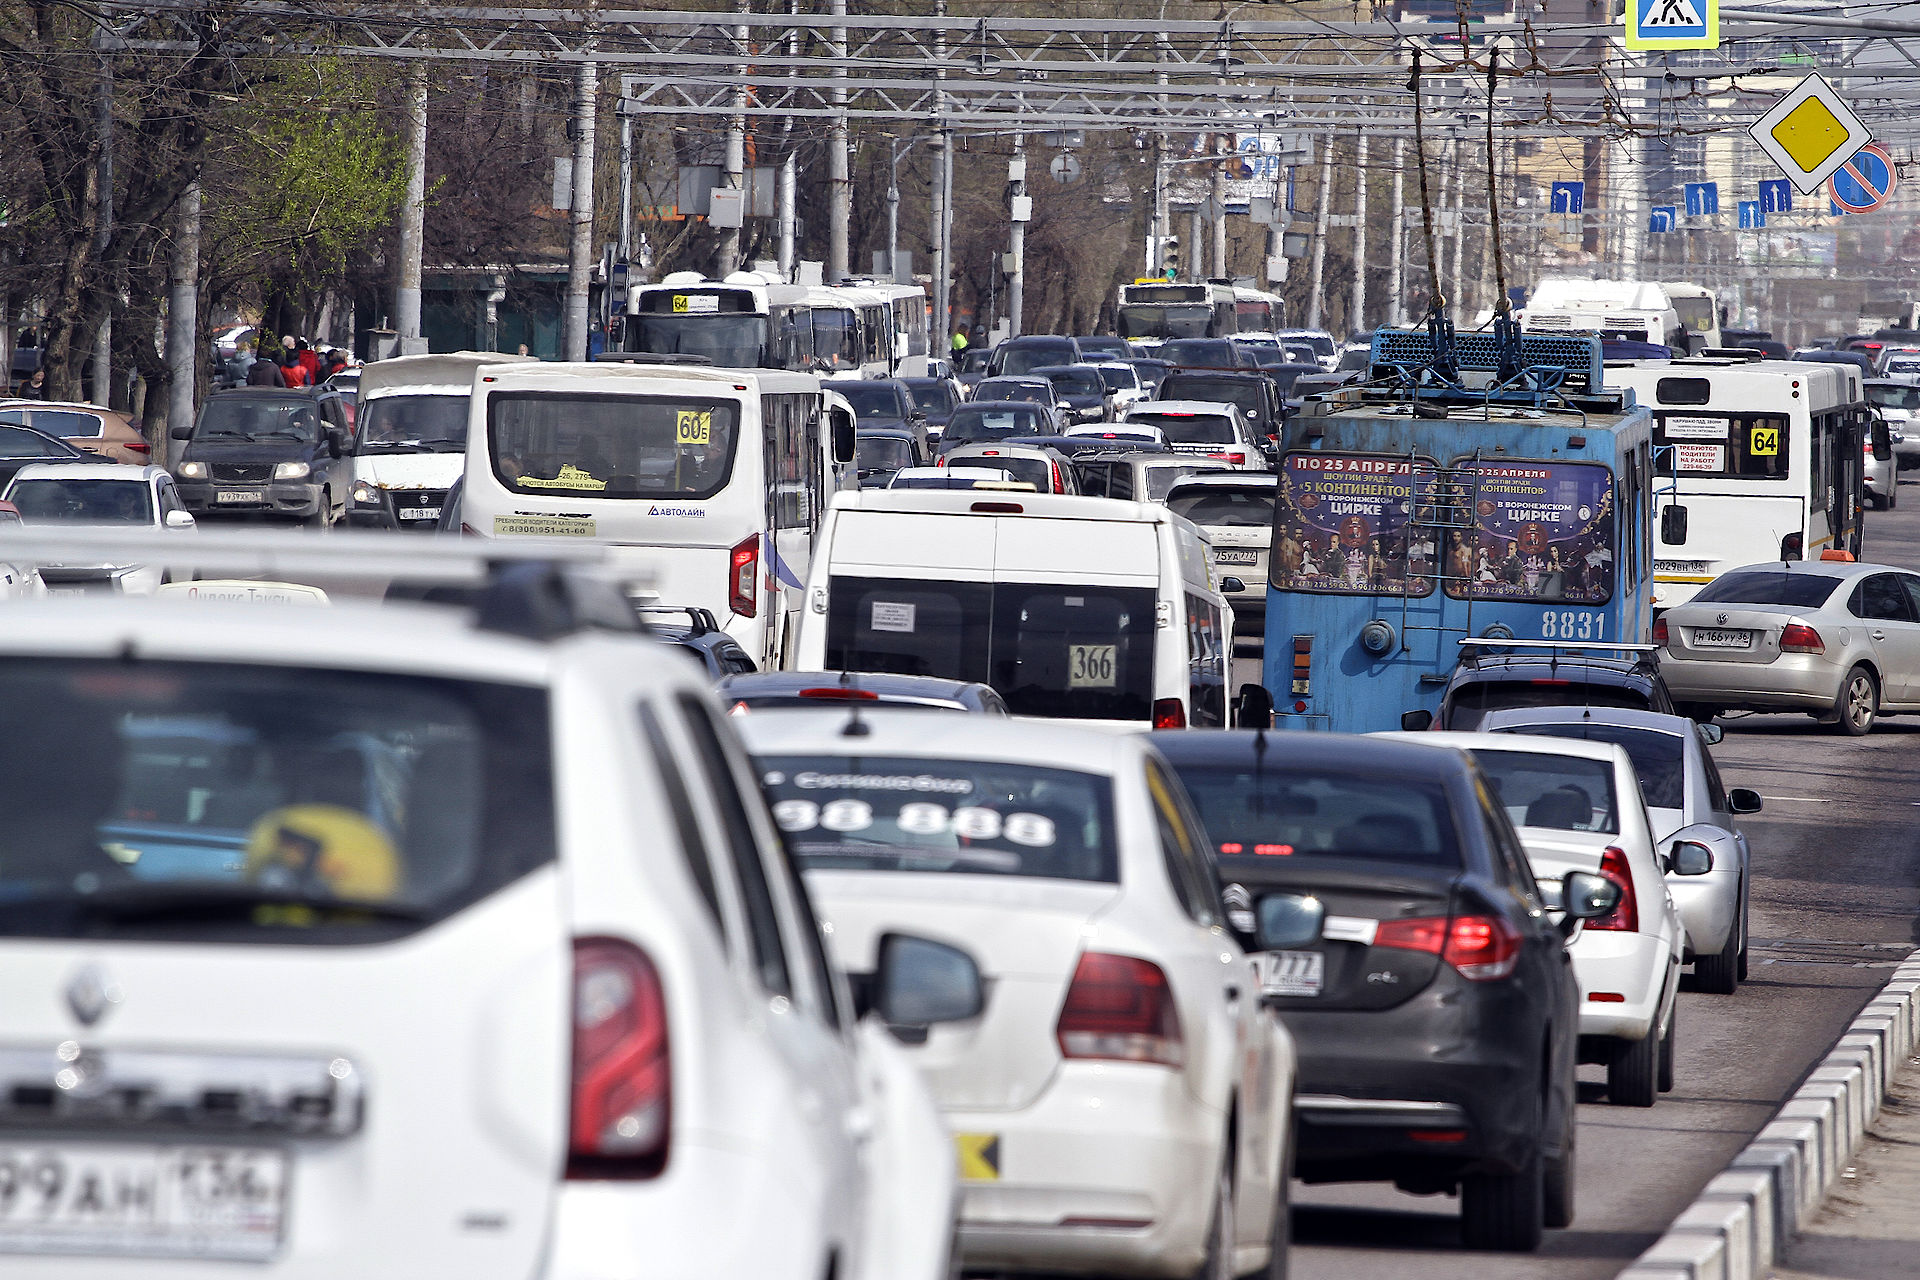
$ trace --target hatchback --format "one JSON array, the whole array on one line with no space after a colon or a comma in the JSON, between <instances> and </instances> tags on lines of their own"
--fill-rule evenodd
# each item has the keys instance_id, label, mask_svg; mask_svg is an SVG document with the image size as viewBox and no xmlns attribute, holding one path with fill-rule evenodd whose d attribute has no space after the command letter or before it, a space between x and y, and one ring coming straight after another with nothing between
<instances>
[{"instance_id":1,"label":"hatchback","mask_svg":"<svg viewBox=\"0 0 1920 1280\"><path fill-rule=\"evenodd\" d=\"M1548 646L1545 651L1501 654L1470 646L1449 678L1437 716L1423 709L1408 712L1402 716L1402 728L1417 730L1429 728L1475 730L1486 713L1503 708L1565 705L1628 707L1673 714L1675 705L1652 654L1612 659L1578 651L1562 655Z\"/></svg>"},{"instance_id":2,"label":"hatchback","mask_svg":"<svg viewBox=\"0 0 1920 1280\"><path fill-rule=\"evenodd\" d=\"M1016 440L1000 442L958 445L940 457L939 465L995 468L1005 471L1011 480L1030 485L1039 493L1074 494L1079 492L1070 463L1065 456L1051 449L1027 445Z\"/></svg>"},{"instance_id":3,"label":"hatchback","mask_svg":"<svg viewBox=\"0 0 1920 1280\"><path fill-rule=\"evenodd\" d=\"M23 425L51 434L96 457L113 462L144 464L151 460L151 447L143 431L124 413L98 405L39 401L0 402L0 423Z\"/></svg>"},{"instance_id":4,"label":"hatchback","mask_svg":"<svg viewBox=\"0 0 1920 1280\"><path fill-rule=\"evenodd\" d=\"M1244 583L1244 590L1228 595L1235 611L1235 639L1261 645L1264 641L1269 551L1278 478L1270 474L1228 472L1177 480L1164 499L1170 510L1186 517L1208 534L1213 562L1220 574L1233 576Z\"/></svg>"}]
</instances>

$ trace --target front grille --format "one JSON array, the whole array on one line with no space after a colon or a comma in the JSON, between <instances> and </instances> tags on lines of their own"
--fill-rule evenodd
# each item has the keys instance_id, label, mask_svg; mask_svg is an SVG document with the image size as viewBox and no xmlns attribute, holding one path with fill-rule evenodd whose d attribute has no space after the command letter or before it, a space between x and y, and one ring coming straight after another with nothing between
<instances>
[{"instance_id":1,"label":"front grille","mask_svg":"<svg viewBox=\"0 0 1920 1280\"><path fill-rule=\"evenodd\" d=\"M235 483L264 483L270 480L274 464L210 464L210 474L214 480Z\"/></svg>"},{"instance_id":2,"label":"front grille","mask_svg":"<svg viewBox=\"0 0 1920 1280\"><path fill-rule=\"evenodd\" d=\"M422 489L420 490L394 490L390 492L395 509L434 508L442 507L446 499L447 489Z\"/></svg>"}]
</instances>

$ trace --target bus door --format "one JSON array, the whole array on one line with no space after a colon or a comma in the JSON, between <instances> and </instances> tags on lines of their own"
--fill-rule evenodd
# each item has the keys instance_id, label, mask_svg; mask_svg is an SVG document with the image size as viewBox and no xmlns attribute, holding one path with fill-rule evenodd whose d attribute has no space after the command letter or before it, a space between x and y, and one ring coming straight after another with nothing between
<instances>
[{"instance_id":1,"label":"bus door","mask_svg":"<svg viewBox=\"0 0 1920 1280\"><path fill-rule=\"evenodd\" d=\"M1862 540L1864 484L1862 413L1852 408L1835 408L1813 416L1813 446L1820 459L1816 468L1816 493L1825 512L1825 527L1815 541L1825 544L1809 549L1808 558L1818 558L1819 552L1830 547L1859 556Z\"/></svg>"}]
</instances>

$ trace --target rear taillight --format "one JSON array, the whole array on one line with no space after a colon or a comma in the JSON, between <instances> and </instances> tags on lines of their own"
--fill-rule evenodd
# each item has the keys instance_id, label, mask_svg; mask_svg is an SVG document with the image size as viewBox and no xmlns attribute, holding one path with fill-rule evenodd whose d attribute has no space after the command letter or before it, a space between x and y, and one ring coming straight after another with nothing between
<instances>
[{"instance_id":1,"label":"rear taillight","mask_svg":"<svg viewBox=\"0 0 1920 1280\"><path fill-rule=\"evenodd\" d=\"M1801 623L1790 623L1782 629L1779 647L1782 652L1818 654L1824 654L1824 642L1818 632L1813 628Z\"/></svg>"},{"instance_id":2,"label":"rear taillight","mask_svg":"<svg viewBox=\"0 0 1920 1280\"><path fill-rule=\"evenodd\" d=\"M1184 706L1179 698L1164 698L1156 700L1152 706L1152 723L1154 730L1186 728L1186 718Z\"/></svg>"},{"instance_id":3,"label":"rear taillight","mask_svg":"<svg viewBox=\"0 0 1920 1280\"><path fill-rule=\"evenodd\" d=\"M760 536L755 534L733 547L730 553L729 602L732 612L738 616L750 618L757 616L757 582L760 551Z\"/></svg>"},{"instance_id":4,"label":"rear taillight","mask_svg":"<svg viewBox=\"0 0 1920 1280\"><path fill-rule=\"evenodd\" d=\"M1066 487L1061 469L1057 461L1050 460L1049 464L1052 477L1052 485L1054 493L1066 493Z\"/></svg>"},{"instance_id":5,"label":"rear taillight","mask_svg":"<svg viewBox=\"0 0 1920 1280\"><path fill-rule=\"evenodd\" d=\"M1521 937L1504 918L1488 915L1474 915L1451 918L1432 917L1385 921L1378 925L1373 946L1435 954L1470 980L1483 981L1503 978L1514 972L1521 948Z\"/></svg>"},{"instance_id":6,"label":"rear taillight","mask_svg":"<svg viewBox=\"0 0 1920 1280\"><path fill-rule=\"evenodd\" d=\"M945 455L942 455L936 459L934 466L944 468L947 464L947 459Z\"/></svg>"},{"instance_id":7,"label":"rear taillight","mask_svg":"<svg viewBox=\"0 0 1920 1280\"><path fill-rule=\"evenodd\" d=\"M613 938L581 938L574 942L572 1096L566 1177L579 1180L634 1180L657 1176L666 1165L670 1142L671 1092L668 1030L664 994L656 969L644 953L630 943Z\"/></svg>"},{"instance_id":8,"label":"rear taillight","mask_svg":"<svg viewBox=\"0 0 1920 1280\"><path fill-rule=\"evenodd\" d=\"M126 442L124 447L133 452L145 454L151 452L151 446L147 443L143 441L137 442Z\"/></svg>"},{"instance_id":9,"label":"rear taillight","mask_svg":"<svg viewBox=\"0 0 1920 1280\"><path fill-rule=\"evenodd\" d=\"M1665 618L1655 619L1652 627L1651 638L1653 645L1664 648L1669 642L1669 628Z\"/></svg>"},{"instance_id":10,"label":"rear taillight","mask_svg":"<svg viewBox=\"0 0 1920 1280\"><path fill-rule=\"evenodd\" d=\"M1246 454L1242 451L1232 451L1230 452L1213 452L1206 455L1211 459L1221 459L1235 465L1244 465Z\"/></svg>"},{"instance_id":11,"label":"rear taillight","mask_svg":"<svg viewBox=\"0 0 1920 1280\"><path fill-rule=\"evenodd\" d=\"M462 521L460 528L462 536L481 536L480 531L469 524Z\"/></svg>"},{"instance_id":12,"label":"rear taillight","mask_svg":"<svg viewBox=\"0 0 1920 1280\"><path fill-rule=\"evenodd\" d=\"M1088 952L1080 957L1056 1027L1056 1037L1063 1057L1071 1059L1099 1059L1181 1066L1186 1058L1178 1014L1164 971L1152 962L1134 957Z\"/></svg>"},{"instance_id":13,"label":"rear taillight","mask_svg":"<svg viewBox=\"0 0 1920 1280\"><path fill-rule=\"evenodd\" d=\"M1590 930L1638 932L1637 904L1631 872L1624 850L1617 847L1607 847L1602 858L1598 874L1617 885L1620 892L1619 902L1609 915L1588 921L1585 927Z\"/></svg>"}]
</instances>

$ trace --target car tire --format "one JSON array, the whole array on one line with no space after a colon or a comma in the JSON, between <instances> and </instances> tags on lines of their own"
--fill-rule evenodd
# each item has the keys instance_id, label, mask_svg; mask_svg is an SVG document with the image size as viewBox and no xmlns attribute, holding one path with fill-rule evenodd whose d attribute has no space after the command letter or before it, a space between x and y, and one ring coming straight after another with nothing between
<instances>
[{"instance_id":1,"label":"car tire","mask_svg":"<svg viewBox=\"0 0 1920 1280\"><path fill-rule=\"evenodd\" d=\"M1740 971L1745 948L1745 928L1744 913L1737 902L1735 920L1723 949L1719 954L1697 956L1694 966L1695 987L1701 992L1711 994L1730 995L1735 993L1744 975Z\"/></svg>"},{"instance_id":2,"label":"car tire","mask_svg":"<svg viewBox=\"0 0 1920 1280\"><path fill-rule=\"evenodd\" d=\"M1615 1106L1651 1107L1656 1101L1661 1040L1650 1032L1638 1041L1626 1041L1616 1044L1607 1067L1608 1102Z\"/></svg>"},{"instance_id":3,"label":"car tire","mask_svg":"<svg viewBox=\"0 0 1920 1280\"><path fill-rule=\"evenodd\" d=\"M1534 1252L1542 1241L1545 1223L1545 1174L1543 1153L1537 1144L1531 1147L1521 1169L1509 1174L1470 1174L1461 1179L1461 1228L1464 1246L1469 1250L1523 1253Z\"/></svg>"},{"instance_id":4,"label":"car tire","mask_svg":"<svg viewBox=\"0 0 1920 1280\"><path fill-rule=\"evenodd\" d=\"M1674 1006L1670 1014L1667 1032L1660 1040L1658 1055L1657 1087L1660 1093L1671 1093L1675 1086L1677 1050L1677 1029L1680 1007L1676 991Z\"/></svg>"},{"instance_id":5,"label":"car tire","mask_svg":"<svg viewBox=\"0 0 1920 1280\"><path fill-rule=\"evenodd\" d=\"M1866 494L1866 499L1869 509L1877 511L1885 509L1886 505L1884 501L1869 490Z\"/></svg>"},{"instance_id":6,"label":"car tire","mask_svg":"<svg viewBox=\"0 0 1920 1280\"><path fill-rule=\"evenodd\" d=\"M1577 1127L1570 1105L1564 1140L1560 1155L1544 1157L1543 1222L1545 1227L1559 1229L1569 1227L1574 1220L1576 1199L1576 1178L1577 1160L1576 1143Z\"/></svg>"},{"instance_id":7,"label":"car tire","mask_svg":"<svg viewBox=\"0 0 1920 1280\"><path fill-rule=\"evenodd\" d=\"M1749 976L1749 963L1750 937L1747 887L1743 881L1740 902L1740 918L1741 946L1738 958L1738 979L1743 982L1747 981Z\"/></svg>"},{"instance_id":8,"label":"car tire","mask_svg":"<svg viewBox=\"0 0 1920 1280\"><path fill-rule=\"evenodd\" d=\"M1267 1265L1242 1280L1287 1280L1290 1273L1291 1206L1290 1188L1293 1166L1293 1144L1290 1135L1287 1140L1287 1152L1279 1171L1274 1216L1269 1235L1270 1254Z\"/></svg>"},{"instance_id":9,"label":"car tire","mask_svg":"<svg viewBox=\"0 0 1920 1280\"><path fill-rule=\"evenodd\" d=\"M1701 724L1711 723L1719 715L1719 709L1700 703L1678 703L1675 708L1677 713Z\"/></svg>"},{"instance_id":10,"label":"car tire","mask_svg":"<svg viewBox=\"0 0 1920 1280\"><path fill-rule=\"evenodd\" d=\"M1199 1267L1193 1274L1193 1280L1235 1280L1232 1263L1233 1243L1236 1232L1232 1173L1234 1158L1232 1146L1228 1142L1216 1182L1215 1204L1208 1228L1206 1252Z\"/></svg>"},{"instance_id":11,"label":"car tire","mask_svg":"<svg viewBox=\"0 0 1920 1280\"><path fill-rule=\"evenodd\" d=\"M1849 671L1836 696L1831 727L1845 736L1860 737L1870 733L1878 714L1878 684L1872 672L1863 665L1856 665Z\"/></svg>"}]
</instances>

